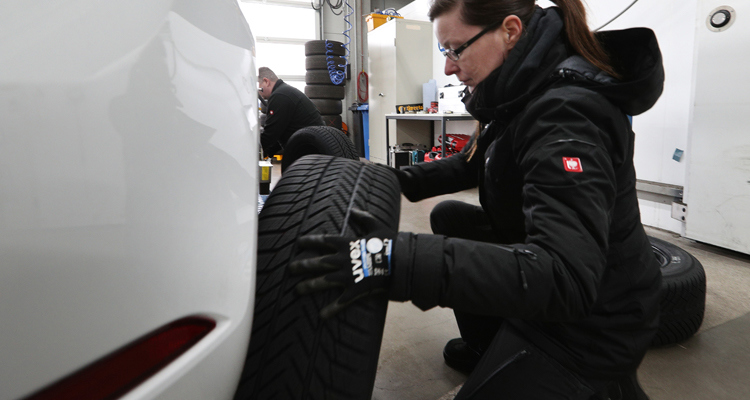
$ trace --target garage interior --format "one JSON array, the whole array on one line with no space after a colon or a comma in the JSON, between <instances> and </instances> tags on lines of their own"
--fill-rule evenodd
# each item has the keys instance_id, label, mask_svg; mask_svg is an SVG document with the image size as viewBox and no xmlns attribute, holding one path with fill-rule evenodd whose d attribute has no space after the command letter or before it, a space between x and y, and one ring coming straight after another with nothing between
<instances>
[{"instance_id":1,"label":"garage interior","mask_svg":"<svg viewBox=\"0 0 750 400\"><path fill-rule=\"evenodd\" d=\"M693 337L677 344L654 348L648 352L638 371L639 382L652 400L725 399L750 399L750 384L748 380L748 366L750 362L750 301L750 256L737 252L687 239L671 232L646 226L647 234L674 244L689 252L704 266L707 279L705 316L701 327ZM451 400L468 377L444 364L442 353L446 341L460 336L452 309L436 308L424 312L410 303L389 302L372 400ZM420 233L431 233L428 216L433 207L441 201L456 200L479 205L477 189L472 189L455 194L440 196L413 203L402 196L399 230ZM272 186L280 179L280 165L274 164Z\"/></svg>"},{"instance_id":2,"label":"garage interior","mask_svg":"<svg viewBox=\"0 0 750 400\"><path fill-rule=\"evenodd\" d=\"M665 112L658 122L649 121L648 129L663 131L663 137L655 139L640 123L639 142L650 141L646 153L641 146L641 157L635 161L640 178L661 182L680 183L679 187L667 184L644 190L639 195L642 200L641 209L648 234L676 245L693 255L705 269L707 282L705 315L701 327L693 337L680 343L650 349L638 371L640 383L652 400L703 399L750 399L750 382L747 375L750 362L750 301L750 255L711 242L688 239L673 211L671 216L669 208L682 203L682 188L688 190L691 182L682 160L676 157L679 149L669 148L670 134L677 136L677 142L686 141L686 131L692 130L695 161L698 148L707 143L698 138L699 121L694 120L695 128L666 122L681 102L685 110L695 107L698 118L704 112L698 100L689 105L689 92L667 92L672 110ZM466 379L465 375L450 368L444 362L442 353L445 342L460 335L451 309L436 308L423 312L411 304L390 302L385 327L374 390L372 398L380 400L452 399ZM679 8L667 11L670 1L658 6L628 1L617 1L622 7L634 5L630 18L645 17L639 22L645 26L671 25L665 22L654 22L661 11L671 13L671 18L700 19L695 25L705 28L702 13L721 5L715 2L701 1L681 4ZM441 201L453 199L478 204L476 189L412 203L402 196L400 230L421 233L431 233L428 217L432 208ZM679 28L672 25L673 33L660 32L660 41L665 58L692 57L692 55L677 55L693 42L678 44ZM699 99L709 103L712 98L712 82L696 83ZM697 41L721 38L709 29L698 29ZM748 104L744 96L722 111L722 116ZM704 54L717 55L719 50L715 43L704 43ZM687 78L667 69L672 83ZM695 68L706 70L713 67L697 60ZM672 158L674 149L675 158L658 165L657 157ZM737 136L720 138L730 144L738 141ZM691 7L697 7L696 15L685 15ZM679 189L679 199L671 199L675 188ZM691 195L695 205L699 196L695 189ZM439 75L441 71L436 63L432 71ZM714 170L711 176L723 176L722 172ZM735 230L734 237L750 236L750 232L738 235ZM692 178L698 176L697 168L693 168ZM695 29L689 20L686 29ZM658 8L646 14L647 7ZM717 140L713 132L708 140ZM370 120L374 118L371 103ZM641 180L642 187L651 184ZM704 161L704 167L712 161ZM690 90L685 87L676 90Z\"/></svg>"},{"instance_id":3,"label":"garage interior","mask_svg":"<svg viewBox=\"0 0 750 400\"><path fill-rule=\"evenodd\" d=\"M650 349L638 371L640 383L652 400L703 399L750 399L749 369L750 361L750 340L747 335L750 325L750 255L724 246L687 238L684 224L674 212L675 204L684 206L682 189L689 190L689 182L685 181L688 167L681 163L682 150L662 143L663 148L655 149L636 160L639 177L667 184L656 184L655 190L646 189L641 193L644 222L648 234L676 245L690 253L704 266L707 282L705 315L701 327L693 337L679 343ZM378 400L453 399L467 377L444 364L442 352L446 341L460 336L452 310L435 308L424 312L409 303L390 302L372 398ZM400 230L419 233L431 233L428 216L434 206L443 200L458 200L478 205L478 196L475 189L455 194L443 196L412 203L402 196ZM685 109L693 107L698 116L708 111L697 102L688 105L689 93L680 92ZM655 161L643 161L659 152L666 154L671 164L654 165ZM694 89L707 100L713 94L710 82ZM666 2L647 16L643 23L647 27L659 13L669 7ZM686 146L688 126L678 126L680 147ZM693 1L690 5L712 10L717 2ZM665 122L648 121L648 128L665 130ZM662 41L662 49L667 58L682 50L666 47ZM747 106L747 101L739 99L725 111ZM642 2L630 12L637 14L649 6ZM371 136L373 118L383 118L374 112L370 104ZM617 1L623 8L638 3L629 1ZM696 205L700 196L694 188L691 197ZM642 141L655 140L641 131ZM433 72L440 75L439 64L434 64ZM702 139L694 139L693 147L700 146ZM693 178L702 174L693 167ZM642 186L652 186L653 182L642 181ZM717 176L715 169L707 176ZM665 133L665 143L669 140L669 133ZM399 7L390 1L388 7ZM709 68L697 62L698 68ZM679 198L673 196L675 190L679 192ZM746 166L739 170L748 172ZM373 7L379 2L371 1ZM734 230L731 235L739 236Z\"/></svg>"},{"instance_id":4,"label":"garage interior","mask_svg":"<svg viewBox=\"0 0 750 400\"><path fill-rule=\"evenodd\" d=\"M272 0L99 2L92 0L53 3L15 1L2 11L0 78L0 318L4 322L0 345L0 400L39 399L36 394L62 393L72 381L88 393L136 370L104 398L187 399L232 398L239 381L254 381L253 373L276 367L283 373L267 373L272 389L303 388L279 377L297 367L279 362L279 352L267 351L257 369L243 373L247 342L262 307L252 301L263 243L254 204L260 177L259 210L282 177L281 159L261 160L272 169L256 168L258 130L257 69L272 57L283 67L302 63L286 57L310 41L347 43L347 58L339 73L350 76L330 114L363 153L361 162L397 165L435 160L448 138L473 135L478 125L467 112L444 107L463 107L459 79L443 74L444 59L425 11L432 0ZM686 250L700 262L706 274L705 313L698 331L677 343L650 348L637 373L650 400L750 399L750 111L750 0L581 0L596 11L593 26L621 29L636 26L651 27L657 34L667 70L664 95L651 111L631 118L635 134L640 214L647 234ZM437 307L424 312L409 302L389 302L372 393L371 400L453 400L468 377L444 363L443 347L460 335L452 309ZM430 234L429 212L443 200L480 204L477 188L412 203L401 195L398 230ZM363 365L358 358L334 351L334 357L307 366L305 372L324 372L358 389L357 370L334 365L339 354ZM315 336L307 330L278 346L295 362L309 355L293 345ZM187 327L194 330L178 347L150 339ZM290 325L318 311L307 307L302 318L273 315L275 330L291 333ZM247 26L240 13L268 3L289 9L280 17L250 11ZM280 68L279 77L301 88L307 83L307 72ZM309 36L293 37L292 13L304 10ZM402 20L381 12L381 27L369 28L365 18L380 10L401 13ZM376 332L352 323L359 331L331 337L376 345L355 333ZM157 367L141 351L143 343L163 352ZM297 198L286 202L284 213L309 214ZM257 32L258 18L285 32ZM296 242L287 225L277 224L287 244ZM394 187L392 193L382 211L387 215L399 197ZM260 335L253 345L261 349L273 335ZM278 246L265 254L290 256ZM350 181L330 179L341 186L358 186ZM349 165L363 166L354 152ZM537 5L548 8L551 0L535 0ZM413 113L420 106L438 113ZM452 93L454 102L435 100ZM131 365L135 358L142 362L140 371Z\"/></svg>"}]
</instances>

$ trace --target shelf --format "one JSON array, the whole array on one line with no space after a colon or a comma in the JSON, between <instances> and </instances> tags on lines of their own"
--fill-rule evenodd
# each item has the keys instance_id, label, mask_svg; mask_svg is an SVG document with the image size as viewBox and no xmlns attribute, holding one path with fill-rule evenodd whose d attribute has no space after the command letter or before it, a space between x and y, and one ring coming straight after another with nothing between
<instances>
[{"instance_id":1,"label":"shelf","mask_svg":"<svg viewBox=\"0 0 750 400\"><path fill-rule=\"evenodd\" d=\"M475 119L468 113L461 114L455 113L414 114L397 114L394 113L385 115L386 125L385 127L386 151L387 156L390 149L389 120L411 120L434 121L441 121L441 156L445 157L446 129L446 122L450 121L471 120ZM391 166L391 161L389 155L386 158L387 165Z\"/></svg>"}]
</instances>

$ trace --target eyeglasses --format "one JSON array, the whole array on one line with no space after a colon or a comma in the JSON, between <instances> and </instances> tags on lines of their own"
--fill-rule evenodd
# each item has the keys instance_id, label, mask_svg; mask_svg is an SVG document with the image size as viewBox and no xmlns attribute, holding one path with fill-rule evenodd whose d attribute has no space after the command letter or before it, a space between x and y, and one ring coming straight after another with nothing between
<instances>
[{"instance_id":1,"label":"eyeglasses","mask_svg":"<svg viewBox=\"0 0 750 400\"><path fill-rule=\"evenodd\" d=\"M462 52L477 40L483 36L483 35L499 26L503 21L498 21L488 26L481 31L476 35L460 46L455 49L444 49L439 43L438 45L441 52L444 56L454 61L458 61Z\"/></svg>"}]
</instances>

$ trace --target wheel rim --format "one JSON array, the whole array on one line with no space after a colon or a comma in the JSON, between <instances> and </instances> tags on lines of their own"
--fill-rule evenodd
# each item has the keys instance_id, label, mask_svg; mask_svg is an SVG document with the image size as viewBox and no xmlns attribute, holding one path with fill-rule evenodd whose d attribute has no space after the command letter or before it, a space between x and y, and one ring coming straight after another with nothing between
<instances>
[{"instance_id":1,"label":"wheel rim","mask_svg":"<svg viewBox=\"0 0 750 400\"><path fill-rule=\"evenodd\" d=\"M652 249L655 257L659 263L661 268L662 268L666 267L669 263L670 261L670 257L662 250L652 245Z\"/></svg>"}]
</instances>

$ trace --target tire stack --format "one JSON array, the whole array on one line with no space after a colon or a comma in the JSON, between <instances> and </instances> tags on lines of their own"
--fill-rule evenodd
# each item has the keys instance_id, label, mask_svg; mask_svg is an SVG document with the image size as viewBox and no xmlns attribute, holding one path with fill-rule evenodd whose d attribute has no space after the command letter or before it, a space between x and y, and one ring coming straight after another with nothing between
<instances>
[{"instance_id":1,"label":"tire stack","mask_svg":"<svg viewBox=\"0 0 750 400\"><path fill-rule=\"evenodd\" d=\"M305 46L306 64L305 94L310 99L320 112L326 125L342 130L342 115L343 110L342 101L345 97L346 69L346 50L343 43L329 40L315 40L306 42Z\"/></svg>"}]
</instances>

